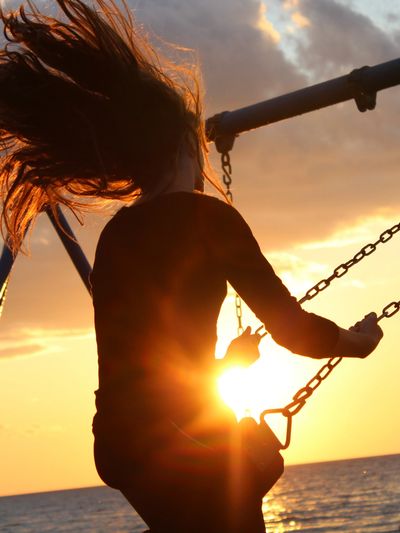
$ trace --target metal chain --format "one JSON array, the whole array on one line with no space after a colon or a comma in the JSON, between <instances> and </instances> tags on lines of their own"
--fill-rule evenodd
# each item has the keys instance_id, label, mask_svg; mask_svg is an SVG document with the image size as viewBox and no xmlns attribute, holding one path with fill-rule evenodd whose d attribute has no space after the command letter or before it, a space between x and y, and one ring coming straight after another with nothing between
<instances>
[{"instance_id":1,"label":"metal chain","mask_svg":"<svg viewBox=\"0 0 400 533\"><path fill-rule=\"evenodd\" d=\"M366 245L349 260L337 266L328 278L323 279L306 292L306 294L299 301L299 303L303 303L312 299L324 290L330 286L331 282L335 279L339 279L347 273L349 269L358 263L366 257L370 256L377 248L379 244L383 244L389 241L394 235L400 231L400 223L398 223L386 230L385 230L375 242Z\"/></svg>"},{"instance_id":2,"label":"metal chain","mask_svg":"<svg viewBox=\"0 0 400 533\"><path fill-rule=\"evenodd\" d=\"M265 410L260 414L260 421L264 421L265 415L279 413L287 418L287 427L285 444L281 446L283 450L289 446L291 438L292 417L298 413L304 406L309 398L320 385L331 373L336 366L341 362L343 358L338 356L330 358L308 382L305 386L298 390L289 403L285 407ZM398 223L383 232L375 242L369 243L361 248L351 259L337 266L329 277L321 280L306 292L306 294L298 301L301 304L312 299L330 286L331 282L344 276L349 270L352 267L376 251L378 245L383 244L391 240L394 235L400 231L400 223ZM224 151L221 155L221 161L223 173L223 182L226 187L226 195L232 204L233 202L233 195L231 190L232 178L232 168L229 151ZM385 306L377 319L379 321L385 318L389 318L395 315L400 309L400 301L394 301ZM240 296L236 293L235 297L236 313L238 321L238 332L239 336L243 332L242 319L242 304ZM263 337L266 333L259 336Z\"/></svg>"},{"instance_id":3,"label":"metal chain","mask_svg":"<svg viewBox=\"0 0 400 533\"><path fill-rule=\"evenodd\" d=\"M226 195L230 202L233 203L233 196L231 188L232 182L232 168L229 151L225 151L221 153L221 163L223 174L223 182L226 188ZM242 308L242 301L238 293L236 291L235 296L235 306L237 322L237 332L239 337L244 331L242 320L243 315Z\"/></svg>"},{"instance_id":4,"label":"metal chain","mask_svg":"<svg viewBox=\"0 0 400 533\"><path fill-rule=\"evenodd\" d=\"M3 312L5 301L7 296L9 281L9 277L8 277L3 284L0 291L0 317L1 317Z\"/></svg>"},{"instance_id":5,"label":"metal chain","mask_svg":"<svg viewBox=\"0 0 400 533\"><path fill-rule=\"evenodd\" d=\"M304 406L309 398L320 385L331 373L336 366L342 361L343 357L331 357L325 365L323 365L316 375L311 378L305 386L298 390L292 399L292 401L282 408L264 410L260 415L260 419L263 420L269 414L281 414L287 418L287 430L285 443L281 449L285 449L289 446L291 437L292 417L298 413ZM400 309L400 301L394 301L385 306L382 311L377 320L379 321L385 318L389 318L395 315Z\"/></svg>"},{"instance_id":6,"label":"metal chain","mask_svg":"<svg viewBox=\"0 0 400 533\"><path fill-rule=\"evenodd\" d=\"M312 299L329 286L333 280L341 277L347 273L350 268L374 252L379 244L383 244L389 241L394 235L400 231L400 222L390 228L384 231L374 243L370 243L366 245L349 260L335 268L331 276L320 281L309 290L308 290L303 298L299 300L299 304ZM342 357L332 357L328 361L307 384L298 391L293 397L293 401L291 402L282 409L278 410L286 417L295 415L300 411L305 404L307 400L319 386L323 380L327 378L335 367L341 362ZM392 302L385 306L377 319L379 321L384 318L389 318L395 315L399 310L400 306L400 302Z\"/></svg>"},{"instance_id":7,"label":"metal chain","mask_svg":"<svg viewBox=\"0 0 400 533\"><path fill-rule=\"evenodd\" d=\"M379 321L384 318L390 318L396 314L400 309L400 301L394 301L385 306L382 311L377 320Z\"/></svg>"},{"instance_id":8,"label":"metal chain","mask_svg":"<svg viewBox=\"0 0 400 533\"><path fill-rule=\"evenodd\" d=\"M223 182L226 188L226 195L232 204L233 202L233 195L231 190L232 180L232 167L229 152L223 152L221 155L221 165L223 173Z\"/></svg>"}]
</instances>

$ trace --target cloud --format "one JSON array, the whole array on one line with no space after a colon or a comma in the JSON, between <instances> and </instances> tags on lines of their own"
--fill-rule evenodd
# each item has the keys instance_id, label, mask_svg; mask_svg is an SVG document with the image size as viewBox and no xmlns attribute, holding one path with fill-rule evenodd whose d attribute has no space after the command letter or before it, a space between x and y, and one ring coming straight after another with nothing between
<instances>
[{"instance_id":1,"label":"cloud","mask_svg":"<svg viewBox=\"0 0 400 533\"><path fill-rule=\"evenodd\" d=\"M284 0L283 3L283 8L287 10L291 10L298 7L299 3L300 0Z\"/></svg>"},{"instance_id":2,"label":"cloud","mask_svg":"<svg viewBox=\"0 0 400 533\"><path fill-rule=\"evenodd\" d=\"M296 11L292 14L291 18L295 25L300 28L303 28L311 25L311 23L309 19L303 15L298 11Z\"/></svg>"},{"instance_id":3,"label":"cloud","mask_svg":"<svg viewBox=\"0 0 400 533\"><path fill-rule=\"evenodd\" d=\"M259 13L259 19L257 25L257 27L265 33L267 37L275 43L279 43L281 38L280 33L268 19L267 14L267 8L265 4L261 3Z\"/></svg>"},{"instance_id":4,"label":"cloud","mask_svg":"<svg viewBox=\"0 0 400 533\"><path fill-rule=\"evenodd\" d=\"M15 341L28 337L34 339L41 339L45 338L51 340L66 337L73 339L85 339L93 336L93 329L88 329L90 330L80 328L70 329L60 329L40 328L21 327L17 328L14 328L5 332L0 332L0 341Z\"/></svg>"},{"instance_id":5,"label":"cloud","mask_svg":"<svg viewBox=\"0 0 400 533\"><path fill-rule=\"evenodd\" d=\"M313 261L307 261L299 257L293 253L285 252L269 252L268 255L269 259L274 263L274 267L280 272L284 272L289 271L293 273L295 272L299 274L308 273L306 274L314 273L317 275L323 275L326 271L327 265Z\"/></svg>"},{"instance_id":6,"label":"cloud","mask_svg":"<svg viewBox=\"0 0 400 533\"><path fill-rule=\"evenodd\" d=\"M298 297L302 297L315 283L330 274L328 264L303 259L294 253L279 251L275 252L267 252L265 255L273 267L276 272L281 278L292 294Z\"/></svg>"},{"instance_id":7,"label":"cloud","mask_svg":"<svg viewBox=\"0 0 400 533\"><path fill-rule=\"evenodd\" d=\"M5 348L0 348L0 359L9 358L13 358L19 356L36 355L43 352L45 350L45 346L40 344L22 344L18 346L12 346Z\"/></svg>"},{"instance_id":8,"label":"cloud","mask_svg":"<svg viewBox=\"0 0 400 533\"><path fill-rule=\"evenodd\" d=\"M391 228L395 226L399 223L399 217L387 217L379 215L360 220L353 227L341 228L323 241L309 242L303 244L301 248L305 250L323 249L330 248L342 248L351 245L357 244L363 246L369 243L374 243L379 237L379 232L382 232L382 228Z\"/></svg>"},{"instance_id":9,"label":"cloud","mask_svg":"<svg viewBox=\"0 0 400 533\"><path fill-rule=\"evenodd\" d=\"M322 77L335 76L352 68L356 65L373 64L397 57L398 53L398 46L393 38L378 27L371 18L354 10L348 5L344 5L335 0L320 0L316 3L312 0L302 0L300 3L302 16L306 17L309 22L307 26L308 42L299 45L299 55L303 64L313 72L314 76Z\"/></svg>"},{"instance_id":10,"label":"cloud","mask_svg":"<svg viewBox=\"0 0 400 533\"><path fill-rule=\"evenodd\" d=\"M286 58L281 50L275 44L276 39L271 38L272 29L266 39L265 24L271 29L272 25L268 18L263 2L259 0L205 0L201 2L194 0L137 0L132 3L138 20L158 35L171 42L190 47L198 51L204 74L207 97L207 112L212 113L232 108L266 98L281 91L284 87L295 86L304 82L303 77ZM262 19L266 23L260 28Z\"/></svg>"},{"instance_id":11,"label":"cloud","mask_svg":"<svg viewBox=\"0 0 400 533\"><path fill-rule=\"evenodd\" d=\"M6 359L18 357L36 356L51 352L61 351L58 342L63 339L73 340L94 338L94 333L92 330L76 329L49 329L39 328L13 327L1 332L0 337L0 359Z\"/></svg>"}]
</instances>

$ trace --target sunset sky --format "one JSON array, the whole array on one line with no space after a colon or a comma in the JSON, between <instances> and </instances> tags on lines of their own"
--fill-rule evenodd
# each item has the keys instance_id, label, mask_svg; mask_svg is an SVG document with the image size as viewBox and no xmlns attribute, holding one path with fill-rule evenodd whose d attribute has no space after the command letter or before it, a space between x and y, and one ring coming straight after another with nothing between
<instances>
[{"instance_id":1,"label":"sunset sky","mask_svg":"<svg viewBox=\"0 0 400 533\"><path fill-rule=\"evenodd\" d=\"M241 135L232 153L235 204L253 230L264 253L295 296L301 297L317 280L327 277L337 265L352 257L364 244L375 241L382 231L400 221L400 86L379 93L376 111L360 114L353 101ZM97 381L97 361L91 301L46 217L41 217L32 233L29 257L19 256L14 267L2 320L0 340L0 495L100 485L93 463L91 425ZM196 50L203 70L206 95L206 116L241 107L350 72L354 68L388 61L400 56L400 19L397 0L140 0L130 1L139 22L162 38ZM284 455L287 464L395 453L400 453L399 374L400 314L381 323L386 335L377 351L365 360L345 360L294 419L293 442ZM334 320L347 328L372 310L378 313L388 302L400 299L400 233L305 307ZM252 410L282 406L321 367L321 362L296 356L266 340L262 344L262 356L251 381L248 408ZM83 229L71 220L91 263L99 233L109 217L100 214L89 216ZM221 313L219 354L236 332L233 295L229 295ZM257 325L254 316L246 309L245 324ZM213 162L219 163L211 146Z\"/></svg>"}]
</instances>

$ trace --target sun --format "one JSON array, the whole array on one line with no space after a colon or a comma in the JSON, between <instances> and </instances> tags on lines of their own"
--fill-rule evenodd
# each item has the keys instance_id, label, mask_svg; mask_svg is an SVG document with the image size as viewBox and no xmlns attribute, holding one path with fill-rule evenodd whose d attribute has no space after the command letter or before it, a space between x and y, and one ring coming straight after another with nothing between
<instances>
[{"instance_id":1,"label":"sun","mask_svg":"<svg viewBox=\"0 0 400 533\"><path fill-rule=\"evenodd\" d=\"M241 367L232 367L225 371L218 379L218 389L222 399L235 413L238 419L240 419L248 413L250 406L248 395L248 387L249 383L248 374L249 370Z\"/></svg>"},{"instance_id":2,"label":"sun","mask_svg":"<svg viewBox=\"0 0 400 533\"><path fill-rule=\"evenodd\" d=\"M218 390L222 399L235 413L236 417L240 419L247 415L258 419L261 412L267 409L282 407L290 401L298 385L307 374L289 352L275 343L270 337L260 344L260 359L248 368L238 367L232 367L226 370L218 379Z\"/></svg>"}]
</instances>

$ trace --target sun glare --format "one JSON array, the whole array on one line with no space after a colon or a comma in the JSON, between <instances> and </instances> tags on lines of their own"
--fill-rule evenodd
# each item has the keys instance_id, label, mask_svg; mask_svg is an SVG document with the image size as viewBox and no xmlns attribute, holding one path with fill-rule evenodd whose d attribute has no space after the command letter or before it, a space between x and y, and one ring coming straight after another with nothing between
<instances>
[{"instance_id":1,"label":"sun glare","mask_svg":"<svg viewBox=\"0 0 400 533\"><path fill-rule=\"evenodd\" d=\"M224 372L218 379L218 388L222 399L235 413L238 419L243 418L249 409L248 400L246 393L248 378L247 374L249 370L239 367L232 367Z\"/></svg>"},{"instance_id":2,"label":"sun glare","mask_svg":"<svg viewBox=\"0 0 400 533\"><path fill-rule=\"evenodd\" d=\"M282 407L289 401L296 390L296 386L306 374L298 366L291 355L284 349L277 345L270 338L262 342L260 349L261 356L259 360L248 368L238 367L232 367L225 371L218 379L218 387L221 398L235 413L238 419L248 415L258 419L261 412L270 408Z\"/></svg>"}]
</instances>

